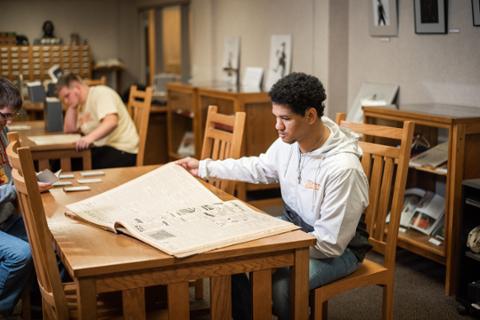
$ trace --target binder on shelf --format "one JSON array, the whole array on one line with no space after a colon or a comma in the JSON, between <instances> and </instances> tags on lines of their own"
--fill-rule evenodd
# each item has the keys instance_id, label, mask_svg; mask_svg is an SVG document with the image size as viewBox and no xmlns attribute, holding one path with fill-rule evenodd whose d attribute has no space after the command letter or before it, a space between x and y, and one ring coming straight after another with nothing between
<instances>
[{"instance_id":1,"label":"binder on shelf","mask_svg":"<svg viewBox=\"0 0 480 320\"><path fill-rule=\"evenodd\" d=\"M45 102L46 94L45 89L40 81L34 81L32 82L28 82L26 83L27 87L29 100L35 103L43 103Z\"/></svg>"},{"instance_id":2,"label":"binder on shelf","mask_svg":"<svg viewBox=\"0 0 480 320\"><path fill-rule=\"evenodd\" d=\"M46 106L44 110L45 127L46 131L51 132L63 131L63 109L59 99L52 97L48 97L46 100Z\"/></svg>"}]
</instances>

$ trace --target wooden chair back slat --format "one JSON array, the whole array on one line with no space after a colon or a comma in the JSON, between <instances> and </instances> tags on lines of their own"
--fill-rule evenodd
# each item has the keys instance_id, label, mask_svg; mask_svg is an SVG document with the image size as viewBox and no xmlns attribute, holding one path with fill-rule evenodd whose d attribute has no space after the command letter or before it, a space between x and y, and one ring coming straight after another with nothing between
<instances>
[{"instance_id":1,"label":"wooden chair back slat","mask_svg":"<svg viewBox=\"0 0 480 320\"><path fill-rule=\"evenodd\" d=\"M106 76L102 76L98 79L83 79L83 82L88 86L106 85L107 84L107 80Z\"/></svg>"},{"instance_id":2,"label":"wooden chair back slat","mask_svg":"<svg viewBox=\"0 0 480 320\"><path fill-rule=\"evenodd\" d=\"M29 147L18 147L19 140L10 142L7 148L7 154L12 166L12 175L15 185L30 244L32 249L32 255L37 276L44 304L44 308L48 308L55 315L57 319L67 319L69 315L63 287L57 265L56 258L53 248L53 238L48 227L34 168L32 155Z\"/></svg>"},{"instance_id":3,"label":"wooden chair back slat","mask_svg":"<svg viewBox=\"0 0 480 320\"><path fill-rule=\"evenodd\" d=\"M91 162L91 152L89 149L81 151L75 151L72 147L63 145L53 147L40 145L42 146L32 146L30 149L32 154L32 158L37 164L38 171L39 170L51 169L51 160L56 160L60 162L60 168L64 171L72 171L72 159L82 159L82 170L91 170L92 167ZM7 135L9 141L18 141L18 147L22 146L20 137L17 132L9 132Z\"/></svg>"},{"instance_id":4,"label":"wooden chair back slat","mask_svg":"<svg viewBox=\"0 0 480 320\"><path fill-rule=\"evenodd\" d=\"M372 158L370 154L363 149L363 156L361 159L361 163L364 171L367 177L369 177L371 176L372 164Z\"/></svg>"},{"instance_id":5,"label":"wooden chair back slat","mask_svg":"<svg viewBox=\"0 0 480 320\"><path fill-rule=\"evenodd\" d=\"M375 234L374 239L380 239L380 241L385 241L385 224L386 220L380 217L386 217L388 213L391 197L391 193L393 182L394 166L394 162L392 158L386 158L384 161L383 175L381 185L382 194L378 198L379 203L378 206L378 219L376 219Z\"/></svg>"},{"instance_id":6,"label":"wooden chair back slat","mask_svg":"<svg viewBox=\"0 0 480 320\"><path fill-rule=\"evenodd\" d=\"M132 85L130 88L129 100L127 106L128 111L131 117L135 124L139 137L139 144L136 163L137 166L142 166L144 163L144 158L148 128L151 106L153 92L151 87L147 87L145 91L139 90L136 85Z\"/></svg>"},{"instance_id":7,"label":"wooden chair back slat","mask_svg":"<svg viewBox=\"0 0 480 320\"><path fill-rule=\"evenodd\" d=\"M413 122L405 121L403 128L394 128L367 124L346 122L344 114L337 114L336 120L340 126L361 135L365 141L387 141L395 139L400 147L395 147L362 141L359 145L363 152L361 162L366 175L369 179L369 204L365 212L365 221L370 235L369 240L374 250L383 255L385 259L380 263L370 260L367 256L357 270L345 277L314 289L313 294L312 319L322 320L326 314L328 301L335 296L357 288L369 286L381 286L383 293L382 313L384 319L393 319L393 296L396 248L400 217L403 206L403 199L406 182L413 132ZM388 224L385 220L390 212L390 218Z\"/></svg>"},{"instance_id":8,"label":"wooden chair back slat","mask_svg":"<svg viewBox=\"0 0 480 320\"><path fill-rule=\"evenodd\" d=\"M392 139L399 140L402 138L403 128L399 128L384 126L380 126L371 124L348 122L344 122L343 127L348 129L359 134L375 137L379 137Z\"/></svg>"},{"instance_id":9,"label":"wooden chair back slat","mask_svg":"<svg viewBox=\"0 0 480 320\"><path fill-rule=\"evenodd\" d=\"M201 155L201 159L210 158L216 160L222 160L228 158L240 158L241 148L245 123L245 112L237 112L233 115L227 115L218 113L218 108L215 106L209 106L206 122L203 145ZM227 180L211 180L210 182L224 191L230 193L234 193L235 183L236 182Z\"/></svg>"},{"instance_id":10,"label":"wooden chair back slat","mask_svg":"<svg viewBox=\"0 0 480 320\"><path fill-rule=\"evenodd\" d=\"M344 121L344 116L340 116L340 126L361 135L364 140L368 140L372 137L386 138L396 140L400 147L363 141L359 141L359 146L363 149L362 165L369 180L369 205L366 210L366 222L370 237L370 242L375 244L375 248L385 253L385 265L393 265L396 248L400 215L403 205L403 198L406 182L406 175L413 133L413 123L406 121L403 128L396 128L370 124L356 123ZM390 212L390 222L386 225L386 218Z\"/></svg>"}]
</instances>

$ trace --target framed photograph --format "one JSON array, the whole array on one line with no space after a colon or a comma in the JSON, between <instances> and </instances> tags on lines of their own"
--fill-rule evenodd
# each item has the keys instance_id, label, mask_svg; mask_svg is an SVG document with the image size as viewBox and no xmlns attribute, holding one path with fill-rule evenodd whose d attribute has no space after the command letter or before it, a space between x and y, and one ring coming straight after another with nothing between
<instances>
[{"instance_id":1,"label":"framed photograph","mask_svg":"<svg viewBox=\"0 0 480 320\"><path fill-rule=\"evenodd\" d=\"M480 0L472 0L472 6L473 24L475 26L480 26Z\"/></svg>"},{"instance_id":2,"label":"framed photograph","mask_svg":"<svg viewBox=\"0 0 480 320\"><path fill-rule=\"evenodd\" d=\"M398 32L397 2L397 0L370 0L370 22L369 27L371 36L397 36Z\"/></svg>"},{"instance_id":3,"label":"framed photograph","mask_svg":"<svg viewBox=\"0 0 480 320\"><path fill-rule=\"evenodd\" d=\"M269 65L267 77L265 85L265 89L266 91L270 90L271 86L275 83L281 78L289 74L291 69L292 41L292 35L272 35L271 38Z\"/></svg>"},{"instance_id":4,"label":"framed photograph","mask_svg":"<svg viewBox=\"0 0 480 320\"><path fill-rule=\"evenodd\" d=\"M224 81L231 85L237 85L238 83L239 68L240 60L240 37L236 36L225 37L224 42L223 61L222 68L225 72L224 77Z\"/></svg>"},{"instance_id":5,"label":"framed photograph","mask_svg":"<svg viewBox=\"0 0 480 320\"><path fill-rule=\"evenodd\" d=\"M414 0L415 33L420 34L447 34L447 0Z\"/></svg>"}]
</instances>

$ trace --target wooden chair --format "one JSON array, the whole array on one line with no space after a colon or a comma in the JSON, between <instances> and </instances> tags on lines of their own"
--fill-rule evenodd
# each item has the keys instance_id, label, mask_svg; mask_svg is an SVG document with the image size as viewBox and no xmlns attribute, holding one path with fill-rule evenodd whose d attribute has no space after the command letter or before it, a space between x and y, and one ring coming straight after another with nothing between
<instances>
[{"instance_id":1,"label":"wooden chair","mask_svg":"<svg viewBox=\"0 0 480 320\"><path fill-rule=\"evenodd\" d=\"M8 143L7 153L12 169L12 174L16 189L29 240L32 250L32 255L37 278L42 298L43 314L43 319L67 319L74 318L78 315L76 306L77 296L76 298L77 288L75 282L62 284L53 247L53 238L48 227L41 197L39 190L33 165L33 158L29 147L19 147L19 140ZM113 317L115 309L108 306L99 300L97 318L107 319Z\"/></svg>"},{"instance_id":2,"label":"wooden chair","mask_svg":"<svg viewBox=\"0 0 480 320\"><path fill-rule=\"evenodd\" d=\"M245 112L236 112L235 115L227 115L218 113L218 106L209 105L204 134L204 139L201 154L201 159L209 158L215 160L222 160L228 158L239 158L241 153L241 148L246 116ZM233 194L235 190L235 181L215 179L209 179L209 183L228 193ZM199 300L203 299L203 279L199 279L194 282L195 290L195 299Z\"/></svg>"},{"instance_id":3,"label":"wooden chair","mask_svg":"<svg viewBox=\"0 0 480 320\"><path fill-rule=\"evenodd\" d=\"M365 213L366 223L370 236L369 240L375 250L384 256L383 263L378 263L366 258L358 269L350 275L336 281L313 290L312 294L313 298L312 318L321 319L327 315L328 300L339 294L355 288L376 285L383 287L383 302L382 309L383 319L393 319L393 295L396 248L401 211L403 206L403 199L406 182L414 124L409 121L404 122L403 128L398 128L376 125L346 122L344 113L337 115L337 122L340 126L369 137L394 139L399 142L400 147L394 147L371 142L360 141L359 144L363 151L362 165L370 183L369 192L369 204ZM386 216L390 212L390 222L386 224Z\"/></svg>"},{"instance_id":4,"label":"wooden chair","mask_svg":"<svg viewBox=\"0 0 480 320\"><path fill-rule=\"evenodd\" d=\"M222 160L228 158L239 158L241 153L241 148L245 123L245 112L236 112L235 115L228 115L217 113L217 106L209 106L204 133L204 139L201 154L201 159L209 158L215 160ZM235 181L212 179L210 182L218 188L228 193L233 194L235 189Z\"/></svg>"},{"instance_id":5,"label":"wooden chair","mask_svg":"<svg viewBox=\"0 0 480 320\"><path fill-rule=\"evenodd\" d=\"M33 160L37 164L38 170L51 169L50 161L55 160L59 161L60 167L63 171L72 171L72 159L81 159L82 163L82 170L91 170L92 166L91 153L90 149L80 151L76 151L71 145L30 145L30 143L22 140L17 132L10 132L7 134L9 142L15 141L19 141L19 146L30 146Z\"/></svg>"},{"instance_id":6,"label":"wooden chair","mask_svg":"<svg viewBox=\"0 0 480 320\"><path fill-rule=\"evenodd\" d=\"M152 96L153 92L151 87L147 87L145 91L138 90L136 85L132 85L130 89L129 100L127 106L128 111L134 122L138 132L139 136L139 146L137 155L136 166L142 166L144 162L144 157L148 127L151 106Z\"/></svg>"},{"instance_id":7,"label":"wooden chair","mask_svg":"<svg viewBox=\"0 0 480 320\"><path fill-rule=\"evenodd\" d=\"M83 79L83 81L86 85L90 86L105 85L107 84L107 80L106 76L101 76L101 78L97 79Z\"/></svg>"}]
</instances>

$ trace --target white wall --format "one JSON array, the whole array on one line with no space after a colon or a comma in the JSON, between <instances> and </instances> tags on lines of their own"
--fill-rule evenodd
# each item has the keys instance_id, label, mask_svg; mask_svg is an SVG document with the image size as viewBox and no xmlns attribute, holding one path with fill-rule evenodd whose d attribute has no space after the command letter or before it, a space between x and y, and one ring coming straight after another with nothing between
<instances>
[{"instance_id":1,"label":"white wall","mask_svg":"<svg viewBox=\"0 0 480 320\"><path fill-rule=\"evenodd\" d=\"M111 58L121 58L127 67L122 76L124 87L135 81L140 69L138 42L138 23L137 12L134 1L128 0L74 0L64 1L42 0L0 0L0 31L13 31L27 36L32 45L33 40L42 36L42 25L45 20L51 20L55 27L55 36L62 38L65 44L70 44L70 34L74 32L79 33L80 37L87 40L91 48L94 60L99 60Z\"/></svg>"},{"instance_id":2,"label":"white wall","mask_svg":"<svg viewBox=\"0 0 480 320\"><path fill-rule=\"evenodd\" d=\"M352 103L363 81L400 84L399 99L400 104L414 103L427 103L432 102L475 106L480 107L480 27L473 27L470 0L461 0L449 1L449 27L459 29L460 33L451 33L444 35L418 35L414 33L413 1L399 0L399 28L398 37L393 37L388 41L383 41L378 38L370 37L368 31L368 13L370 1L350 0L348 75L348 102Z\"/></svg>"},{"instance_id":3,"label":"white wall","mask_svg":"<svg viewBox=\"0 0 480 320\"><path fill-rule=\"evenodd\" d=\"M292 71L299 71L312 72L314 56L313 39L314 0L242 0L193 0L191 4L192 20L192 31L193 70L194 77L205 78L205 74L211 73L214 78L219 79L223 76L221 71L224 38L228 36L241 36L241 76L246 66L259 66L267 70L270 46L270 38L272 34L293 34L293 58ZM205 69L205 65L210 65L214 69L210 72ZM212 52L208 55L203 53Z\"/></svg>"},{"instance_id":4,"label":"white wall","mask_svg":"<svg viewBox=\"0 0 480 320\"><path fill-rule=\"evenodd\" d=\"M363 81L386 83L396 83L400 85L400 103L440 102L454 104L480 106L480 27L472 27L471 0L449 1L449 26L461 32L444 35L418 35L414 34L413 1L399 0L399 34L387 41L370 36L368 32L368 13L370 0L191 0L191 45L192 75L195 80L211 80L222 76L221 68L224 36L241 36L241 76L246 66L259 66L267 70L271 34L292 34L293 42L292 70L313 73L326 85L328 113L330 117L339 111L344 111L351 104ZM27 35L31 42L42 34L41 28L43 21L50 19L54 22L57 36L62 37L68 44L70 32L77 32L90 42L95 59L119 57L128 65L124 75L124 85L137 81L140 74L140 48L138 10L139 0L71 0L65 1L43 0L0 0L0 31L14 31Z\"/></svg>"},{"instance_id":5,"label":"white wall","mask_svg":"<svg viewBox=\"0 0 480 320\"><path fill-rule=\"evenodd\" d=\"M197 81L222 79L223 45L226 36L241 36L240 80L246 67L251 66L262 67L265 71L268 69L271 34L292 34L292 71L304 72L316 75L324 84L327 90L327 108L330 114L345 105L347 85L348 21L348 0L193 0L191 4L192 28L192 78ZM340 83L340 93L333 92L330 83ZM341 60L342 69L331 64ZM341 48L341 52L332 49L332 45ZM334 15L335 19L330 18Z\"/></svg>"}]
</instances>

